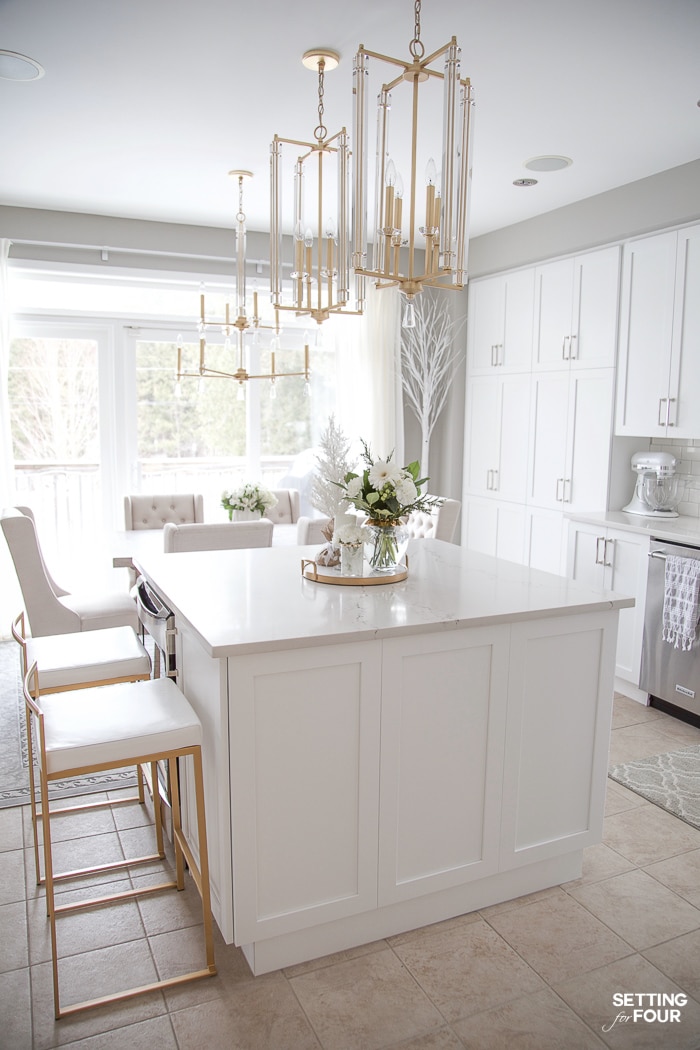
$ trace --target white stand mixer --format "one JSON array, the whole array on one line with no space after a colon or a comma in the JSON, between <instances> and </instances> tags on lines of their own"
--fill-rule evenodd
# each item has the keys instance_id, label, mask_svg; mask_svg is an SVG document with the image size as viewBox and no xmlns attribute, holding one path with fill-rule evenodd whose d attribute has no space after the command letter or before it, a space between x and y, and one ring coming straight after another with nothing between
<instances>
[{"instance_id":1,"label":"white stand mixer","mask_svg":"<svg viewBox=\"0 0 700 1050\"><path fill-rule=\"evenodd\" d=\"M624 512L650 517L674 518L679 516L676 508L682 497L686 478L676 473L677 459L668 452L647 452L635 453L631 459L631 469L638 475L632 499L628 505L622 508Z\"/></svg>"}]
</instances>

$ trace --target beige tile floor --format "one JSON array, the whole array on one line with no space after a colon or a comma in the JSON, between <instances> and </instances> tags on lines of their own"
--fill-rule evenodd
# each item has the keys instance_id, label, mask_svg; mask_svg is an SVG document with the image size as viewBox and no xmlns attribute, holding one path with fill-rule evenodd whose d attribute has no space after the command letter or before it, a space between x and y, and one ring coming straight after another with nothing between
<instances>
[{"instance_id":1,"label":"beige tile floor","mask_svg":"<svg viewBox=\"0 0 700 1050\"><path fill-rule=\"evenodd\" d=\"M587 849L582 879L429 927L254 979L239 951L217 939L218 976L170 992L154 994L56 1023L53 1019L49 941L43 901L34 884L27 809L0 810L0 1047L15 1050L73 1047L88 1050L368 1050L391 1047L400 1050L594 1050L698 1050L700 1046L700 832L608 780L605 842ZM200 953L198 900L191 889L187 893L162 896L60 919L64 999L102 993L107 967L132 981L182 966ZM614 761L628 760L700 742L700 731L618 695L610 750ZM143 816L137 807L81 819L63 818L57 851L72 859L119 854L123 844L131 848L144 835ZM620 1011L612 1001L617 992L687 994L680 1022L614 1021Z\"/></svg>"}]
</instances>

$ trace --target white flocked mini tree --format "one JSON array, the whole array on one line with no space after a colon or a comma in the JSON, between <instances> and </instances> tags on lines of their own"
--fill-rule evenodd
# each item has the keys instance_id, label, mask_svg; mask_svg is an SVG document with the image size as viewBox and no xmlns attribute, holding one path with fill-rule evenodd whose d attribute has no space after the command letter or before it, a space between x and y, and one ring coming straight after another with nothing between
<instances>
[{"instance_id":1,"label":"white flocked mini tree","mask_svg":"<svg viewBox=\"0 0 700 1050\"><path fill-rule=\"evenodd\" d=\"M335 483L344 480L346 474L353 468L349 460L350 442L340 427L336 425L335 416L330 415L326 429L322 432L319 443L319 452L316 457L317 464L313 479L310 497L311 504L329 518L335 518L346 510L345 505L340 501L344 491Z\"/></svg>"},{"instance_id":2,"label":"white flocked mini tree","mask_svg":"<svg viewBox=\"0 0 700 1050\"><path fill-rule=\"evenodd\" d=\"M443 297L423 294L417 297L415 305L415 327L402 328L402 384L408 405L418 420L421 430L421 447L420 464L422 477L430 477L429 460L431 435L445 404L452 377L463 355L455 348L456 338L465 322L456 323L451 319Z\"/></svg>"}]
</instances>

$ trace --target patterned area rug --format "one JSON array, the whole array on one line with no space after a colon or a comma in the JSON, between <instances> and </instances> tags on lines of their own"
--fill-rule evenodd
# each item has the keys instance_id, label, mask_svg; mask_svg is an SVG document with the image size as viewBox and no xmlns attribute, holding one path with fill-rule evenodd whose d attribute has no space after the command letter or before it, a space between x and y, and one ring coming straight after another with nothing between
<instances>
[{"instance_id":1,"label":"patterned area rug","mask_svg":"<svg viewBox=\"0 0 700 1050\"><path fill-rule=\"evenodd\" d=\"M695 745L673 752L656 755L645 759L618 765L610 769L608 774L611 779L678 817L694 827L700 829L700 746Z\"/></svg>"},{"instance_id":2,"label":"patterned area rug","mask_svg":"<svg viewBox=\"0 0 700 1050\"><path fill-rule=\"evenodd\" d=\"M0 809L29 803L28 754L18 646L14 640L0 642ZM50 797L58 799L120 787L130 787L136 783L133 769L57 782L50 788Z\"/></svg>"}]
</instances>

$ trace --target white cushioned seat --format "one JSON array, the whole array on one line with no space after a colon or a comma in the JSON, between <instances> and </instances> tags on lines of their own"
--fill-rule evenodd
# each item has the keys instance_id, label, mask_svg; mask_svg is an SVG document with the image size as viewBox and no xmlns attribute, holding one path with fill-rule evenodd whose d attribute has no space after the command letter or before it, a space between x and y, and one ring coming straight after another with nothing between
<instances>
[{"instance_id":1,"label":"white cushioned seat","mask_svg":"<svg viewBox=\"0 0 700 1050\"><path fill-rule=\"evenodd\" d=\"M274 489L270 491L277 499L277 504L265 512L265 517L277 524L293 524L298 521L300 514L300 494L298 489L284 489L278 490Z\"/></svg>"},{"instance_id":2,"label":"white cushioned seat","mask_svg":"<svg viewBox=\"0 0 700 1050\"><path fill-rule=\"evenodd\" d=\"M69 593L66 589L57 586L46 567L39 543L33 515L24 513L21 508L12 508L2 511L0 521L15 567L33 637L88 631L127 625L137 631L139 622L136 603L128 594L110 591L96 594Z\"/></svg>"},{"instance_id":3,"label":"white cushioned seat","mask_svg":"<svg viewBox=\"0 0 700 1050\"><path fill-rule=\"evenodd\" d=\"M329 525L332 519L328 517L311 518L304 516L300 516L297 522L297 545L316 544L322 544L327 542L326 538L323 534L323 529Z\"/></svg>"},{"instance_id":4,"label":"white cushioned seat","mask_svg":"<svg viewBox=\"0 0 700 1050\"><path fill-rule=\"evenodd\" d=\"M68 611L75 616L77 623L75 630L85 632L106 629L126 625L137 631L139 625L138 614L135 601L128 593L123 594L116 593L95 595L89 594L71 594L58 598L58 602Z\"/></svg>"},{"instance_id":5,"label":"white cushioned seat","mask_svg":"<svg viewBox=\"0 0 700 1050\"><path fill-rule=\"evenodd\" d=\"M26 639L26 668L36 662L39 670L42 691L51 692L122 678L150 677L150 659L144 647L131 627L116 627L88 632Z\"/></svg>"},{"instance_id":6,"label":"white cushioned seat","mask_svg":"<svg viewBox=\"0 0 700 1050\"><path fill-rule=\"evenodd\" d=\"M47 769L52 776L75 768L107 766L118 763L129 764L145 759L153 754L201 746L201 725L191 706L171 679L161 678L142 682L116 684L106 688L86 689L69 693L42 696L41 705L44 715Z\"/></svg>"},{"instance_id":7,"label":"white cushioned seat","mask_svg":"<svg viewBox=\"0 0 700 1050\"><path fill-rule=\"evenodd\" d=\"M452 542L456 527L461 505L460 501L445 498L440 506L428 511L414 511L407 517L406 526L412 538L432 538Z\"/></svg>"},{"instance_id":8,"label":"white cushioned seat","mask_svg":"<svg viewBox=\"0 0 700 1050\"><path fill-rule=\"evenodd\" d=\"M203 521L203 496L194 494L136 494L124 496L124 514L126 530L151 530L162 529L166 523L180 524Z\"/></svg>"},{"instance_id":9,"label":"white cushioned seat","mask_svg":"<svg viewBox=\"0 0 700 1050\"><path fill-rule=\"evenodd\" d=\"M216 550L267 547L272 546L273 523L265 518L254 521L176 525L169 523L164 526L164 553L173 553L191 551Z\"/></svg>"}]
</instances>

